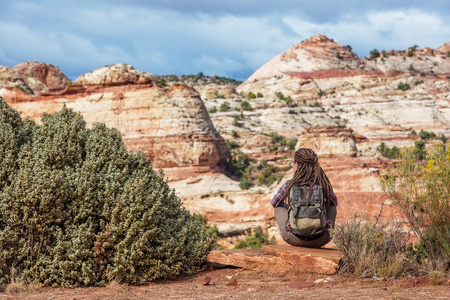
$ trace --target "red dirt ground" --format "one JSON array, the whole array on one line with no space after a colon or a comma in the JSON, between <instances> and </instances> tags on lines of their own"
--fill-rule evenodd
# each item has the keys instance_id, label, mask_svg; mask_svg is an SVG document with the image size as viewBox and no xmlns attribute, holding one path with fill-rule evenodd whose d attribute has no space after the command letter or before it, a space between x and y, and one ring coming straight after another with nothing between
<instances>
[{"instance_id":1,"label":"red dirt ground","mask_svg":"<svg viewBox=\"0 0 450 300\"><path fill-rule=\"evenodd\" d=\"M178 280L164 281L142 286L132 286L115 284L102 288L97 287L69 289L65 288L42 288L37 291L14 294L0 293L0 299L62 299L66 300L79 299L217 299L356 299L449 299L450 287L448 282L438 286L432 286L426 278L405 278L393 280L389 279L363 279L339 275L329 276L337 281L313 284L318 279L325 279L326 276L308 273L292 274L286 274L268 277L265 273L238 269L225 268L205 271L194 276L182 278ZM232 276L237 280L237 286L227 286ZM203 284L209 280L205 277L211 277L208 285Z\"/></svg>"}]
</instances>

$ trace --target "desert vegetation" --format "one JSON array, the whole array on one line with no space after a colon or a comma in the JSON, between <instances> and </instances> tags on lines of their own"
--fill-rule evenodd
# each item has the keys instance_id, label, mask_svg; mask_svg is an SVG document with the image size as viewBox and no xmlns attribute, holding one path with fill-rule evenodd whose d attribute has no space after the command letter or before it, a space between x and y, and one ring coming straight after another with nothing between
<instances>
[{"instance_id":1,"label":"desert vegetation","mask_svg":"<svg viewBox=\"0 0 450 300\"><path fill-rule=\"evenodd\" d=\"M140 284L163 278L171 278L184 274L191 274L202 269L208 253L215 245L215 238L205 227L203 222L189 213L182 205L180 200L169 187L162 171L153 170L151 162L141 153L133 153L126 150L118 130L108 128L103 124L96 124L89 130L82 116L65 107L54 115L44 114L39 125L28 119L22 120L18 112L14 110L0 96L0 289L11 283L37 284L68 287L105 285L113 280L121 283Z\"/></svg>"},{"instance_id":2,"label":"desert vegetation","mask_svg":"<svg viewBox=\"0 0 450 300\"><path fill-rule=\"evenodd\" d=\"M208 76L203 74L203 72L199 72L198 74L194 75L195 74L177 76L175 75L161 75L157 77L159 81L164 80L164 85L167 84L180 83L185 84L192 87L195 86L199 86L203 85L203 86L212 84L229 85L237 86L243 82L238 80L227 77L223 77L215 75L216 76Z\"/></svg>"},{"instance_id":3,"label":"desert vegetation","mask_svg":"<svg viewBox=\"0 0 450 300\"><path fill-rule=\"evenodd\" d=\"M375 222L358 219L347 222L332 232L333 239L339 249L343 251L344 259L341 271L354 273L363 276L380 276L391 277L428 274L430 281L435 284L440 283L450 269L450 205L448 198L450 191L450 151L442 142L426 149L423 141L415 141L421 144L414 147L399 149L395 151L398 160L385 169L385 173L380 178L381 186L386 195L400 210L407 221L406 226L402 226L399 222L388 222L384 223L380 221L381 210ZM409 229L413 231L417 238L415 243L408 242Z\"/></svg>"},{"instance_id":4,"label":"desert vegetation","mask_svg":"<svg viewBox=\"0 0 450 300\"><path fill-rule=\"evenodd\" d=\"M259 162L245 154L240 150L240 146L237 142L226 140L226 143L229 151L226 162L226 168L229 175L239 180L241 189L247 189L253 186L253 185L270 186L275 182L280 182L284 173L289 167L280 168L272 163L268 163L266 159ZM284 136L280 135L275 132L270 133L260 133L271 138L271 142L268 149L264 148L263 152L267 151L272 152L280 150L290 154L293 151L297 142L297 139L293 139L287 140ZM236 138L238 137L238 133L234 130L232 135ZM287 156L285 154L283 161ZM239 117L236 122L238 123Z\"/></svg>"}]
</instances>

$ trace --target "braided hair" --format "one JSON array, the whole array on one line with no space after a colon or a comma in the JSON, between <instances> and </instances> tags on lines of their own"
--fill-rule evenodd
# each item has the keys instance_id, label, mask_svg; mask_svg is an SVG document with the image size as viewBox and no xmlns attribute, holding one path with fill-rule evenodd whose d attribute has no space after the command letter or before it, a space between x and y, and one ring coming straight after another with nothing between
<instances>
[{"instance_id":1,"label":"braided hair","mask_svg":"<svg viewBox=\"0 0 450 300\"><path fill-rule=\"evenodd\" d=\"M326 200L326 205L328 209L330 202L330 194L332 191L332 186L328 178L325 173L320 166L318 162L318 158L315 152L308 148L301 148L296 151L294 157L294 161L299 165L292 179L288 183L286 187L286 192L283 201L289 200L290 196L290 190L292 186L299 185L305 186L311 189L315 185L319 185L322 187L324 195Z\"/></svg>"}]
</instances>

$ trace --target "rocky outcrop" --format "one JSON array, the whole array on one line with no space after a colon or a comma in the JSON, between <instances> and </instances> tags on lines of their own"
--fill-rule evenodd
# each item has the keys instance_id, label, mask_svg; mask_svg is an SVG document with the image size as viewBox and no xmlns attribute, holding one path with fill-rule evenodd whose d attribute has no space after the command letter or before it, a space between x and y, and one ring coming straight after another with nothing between
<instances>
[{"instance_id":1,"label":"rocky outcrop","mask_svg":"<svg viewBox=\"0 0 450 300\"><path fill-rule=\"evenodd\" d=\"M148 73L139 72L130 66L121 64L94 71L88 76L79 76L83 78L65 91L58 93L46 93L33 97L18 98L11 95L5 96L12 107L22 112L22 116L37 119L44 113L53 113L61 109L64 104L82 114L89 125L99 122L105 123L107 126L119 129L128 148L134 151L141 151L152 160L155 167L175 167L198 166L213 167L225 158L226 147L225 143L214 127L203 103L197 92L191 88L181 85L175 85L165 88L161 88L153 84ZM102 82L96 85L92 82ZM87 84L82 86L81 82Z\"/></svg>"},{"instance_id":2,"label":"rocky outcrop","mask_svg":"<svg viewBox=\"0 0 450 300\"><path fill-rule=\"evenodd\" d=\"M63 74L59 68L52 65L47 64L38 62L24 62L18 64L13 68L28 84L35 94L41 91L55 91L64 90L67 86L70 80Z\"/></svg>"},{"instance_id":3,"label":"rocky outcrop","mask_svg":"<svg viewBox=\"0 0 450 300\"><path fill-rule=\"evenodd\" d=\"M359 69L362 63L356 54L347 47L340 45L322 34L318 34L294 46L285 52L276 56L271 60L260 68L241 85L243 86L272 78L297 76L298 77L313 77L320 76L320 70L335 70L338 74L343 67L347 70L352 70Z\"/></svg>"},{"instance_id":4,"label":"rocky outcrop","mask_svg":"<svg viewBox=\"0 0 450 300\"><path fill-rule=\"evenodd\" d=\"M357 155L356 141L352 130L328 126L330 127L313 127L306 130L299 138L295 148L297 149L301 147L313 149L320 157L331 157L348 156L352 157Z\"/></svg>"},{"instance_id":5,"label":"rocky outcrop","mask_svg":"<svg viewBox=\"0 0 450 300\"><path fill-rule=\"evenodd\" d=\"M281 275L287 272L306 272L320 274L332 275L336 273L339 263L342 258L342 253L337 250L324 248L320 249L286 246L269 245L261 247L263 249L237 249L217 250L210 252L207 258L208 262L234 266L249 270L260 271L265 272L272 275L277 274Z\"/></svg>"},{"instance_id":6,"label":"rocky outcrop","mask_svg":"<svg viewBox=\"0 0 450 300\"><path fill-rule=\"evenodd\" d=\"M142 72L137 70L130 65L122 63L118 63L120 64L106 66L95 70L89 73L80 76L75 80L75 85L94 85L113 86L131 84L147 84L156 82L156 78L153 74L146 72Z\"/></svg>"},{"instance_id":7,"label":"rocky outcrop","mask_svg":"<svg viewBox=\"0 0 450 300\"><path fill-rule=\"evenodd\" d=\"M11 94L11 92L20 94L22 92L28 94L32 94L33 92L24 79L13 69L9 67L4 66L0 66L0 95ZM15 91L12 90L15 89Z\"/></svg>"}]
</instances>

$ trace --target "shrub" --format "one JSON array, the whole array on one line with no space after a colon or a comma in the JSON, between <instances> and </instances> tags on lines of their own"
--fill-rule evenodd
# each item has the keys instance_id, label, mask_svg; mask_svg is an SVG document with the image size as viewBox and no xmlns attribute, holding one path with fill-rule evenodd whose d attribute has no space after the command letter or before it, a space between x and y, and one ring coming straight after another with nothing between
<instances>
[{"instance_id":1,"label":"shrub","mask_svg":"<svg viewBox=\"0 0 450 300\"><path fill-rule=\"evenodd\" d=\"M216 93L215 96L216 99L225 99L225 95Z\"/></svg>"},{"instance_id":2,"label":"shrub","mask_svg":"<svg viewBox=\"0 0 450 300\"><path fill-rule=\"evenodd\" d=\"M287 146L289 150L294 150L297 143L297 139L292 139L287 142Z\"/></svg>"},{"instance_id":3,"label":"shrub","mask_svg":"<svg viewBox=\"0 0 450 300\"><path fill-rule=\"evenodd\" d=\"M275 94L278 98L280 100L284 101L286 99L284 95L280 92L276 92Z\"/></svg>"},{"instance_id":4,"label":"shrub","mask_svg":"<svg viewBox=\"0 0 450 300\"><path fill-rule=\"evenodd\" d=\"M241 179L245 172L244 171L250 166L251 160L248 156L241 151L239 150L235 150L237 151L230 151L228 154L226 162L226 167L229 174L238 178L239 179Z\"/></svg>"},{"instance_id":5,"label":"shrub","mask_svg":"<svg viewBox=\"0 0 450 300\"><path fill-rule=\"evenodd\" d=\"M249 189L252 185L251 181L248 174L245 173L242 177L239 183L239 187L242 189Z\"/></svg>"},{"instance_id":6,"label":"shrub","mask_svg":"<svg viewBox=\"0 0 450 300\"><path fill-rule=\"evenodd\" d=\"M378 151L384 156L388 158L398 158L400 151L400 150L398 147L394 146L391 148L387 147L383 141L377 148Z\"/></svg>"},{"instance_id":7,"label":"shrub","mask_svg":"<svg viewBox=\"0 0 450 300\"><path fill-rule=\"evenodd\" d=\"M370 51L370 58L376 58L380 56L380 54L378 50L376 49L374 49Z\"/></svg>"},{"instance_id":8,"label":"shrub","mask_svg":"<svg viewBox=\"0 0 450 300\"><path fill-rule=\"evenodd\" d=\"M261 248L264 245L275 245L276 243L275 238L273 235L272 237L270 241L269 242L269 238L268 234L259 231L255 231L252 235L246 236L244 240L238 240L239 243L235 246L235 249L247 249L245 248L257 249Z\"/></svg>"},{"instance_id":9,"label":"shrub","mask_svg":"<svg viewBox=\"0 0 450 300\"><path fill-rule=\"evenodd\" d=\"M450 263L450 203L447 198L450 193L450 151L441 144L429 148L426 153L426 161L417 161L416 148L404 148L400 153L401 160L397 163L395 168L391 167L381 179L381 185L383 190L388 197L403 213L419 241L416 245L410 247L413 261L423 267L434 269L448 270Z\"/></svg>"},{"instance_id":10,"label":"shrub","mask_svg":"<svg viewBox=\"0 0 450 300\"><path fill-rule=\"evenodd\" d=\"M217 111L217 107L215 106L213 106L209 111L210 114L216 113Z\"/></svg>"},{"instance_id":11,"label":"shrub","mask_svg":"<svg viewBox=\"0 0 450 300\"><path fill-rule=\"evenodd\" d=\"M256 97L256 95L252 92L250 91L248 94L248 99L255 99Z\"/></svg>"},{"instance_id":12,"label":"shrub","mask_svg":"<svg viewBox=\"0 0 450 300\"><path fill-rule=\"evenodd\" d=\"M257 98L261 98L264 97L262 93L261 92L257 92Z\"/></svg>"},{"instance_id":13,"label":"shrub","mask_svg":"<svg viewBox=\"0 0 450 300\"><path fill-rule=\"evenodd\" d=\"M399 84L398 82L397 89L404 91L408 90L410 89L410 85L407 83L400 82Z\"/></svg>"},{"instance_id":14,"label":"shrub","mask_svg":"<svg viewBox=\"0 0 450 300\"><path fill-rule=\"evenodd\" d=\"M340 56L340 52L336 52L336 55L335 55L337 59L342 59L341 54Z\"/></svg>"},{"instance_id":15,"label":"shrub","mask_svg":"<svg viewBox=\"0 0 450 300\"><path fill-rule=\"evenodd\" d=\"M230 104L226 101L224 102L220 105L220 111L223 112L229 111L230 107Z\"/></svg>"},{"instance_id":16,"label":"shrub","mask_svg":"<svg viewBox=\"0 0 450 300\"><path fill-rule=\"evenodd\" d=\"M277 177L272 174L275 173L280 170L279 169L278 167L270 165L263 169L263 170L258 176L258 184L269 186L271 186L277 179Z\"/></svg>"},{"instance_id":17,"label":"shrub","mask_svg":"<svg viewBox=\"0 0 450 300\"><path fill-rule=\"evenodd\" d=\"M425 82L422 80L417 80L415 81L414 82L415 87L416 86L421 84Z\"/></svg>"},{"instance_id":18,"label":"shrub","mask_svg":"<svg viewBox=\"0 0 450 300\"><path fill-rule=\"evenodd\" d=\"M2 288L13 280L24 284L39 283L49 286L75 286L104 285L113 280L121 283L140 284L162 278L171 278L183 274L191 274L200 270L209 252L214 246L214 240L182 205L181 201L169 187L162 171L155 172L150 161L141 153L128 152L118 131L98 123L88 130L82 116L65 107L54 115L44 114L40 126L29 120L23 120L0 96L0 284Z\"/></svg>"},{"instance_id":19,"label":"shrub","mask_svg":"<svg viewBox=\"0 0 450 300\"><path fill-rule=\"evenodd\" d=\"M252 107L249 102L244 100L244 101L241 102L241 106L243 110L250 111L254 110L252 108Z\"/></svg>"},{"instance_id":20,"label":"shrub","mask_svg":"<svg viewBox=\"0 0 450 300\"><path fill-rule=\"evenodd\" d=\"M349 45L344 46L350 51L352 51L352 47Z\"/></svg>"},{"instance_id":21,"label":"shrub","mask_svg":"<svg viewBox=\"0 0 450 300\"><path fill-rule=\"evenodd\" d=\"M422 130L419 133L419 137L423 140L436 138L436 134L433 132L429 132Z\"/></svg>"},{"instance_id":22,"label":"shrub","mask_svg":"<svg viewBox=\"0 0 450 300\"><path fill-rule=\"evenodd\" d=\"M233 150L231 149L239 148L240 146L240 145L233 141L230 141L226 140L226 145L228 150Z\"/></svg>"},{"instance_id":23,"label":"shrub","mask_svg":"<svg viewBox=\"0 0 450 300\"><path fill-rule=\"evenodd\" d=\"M390 277L403 275L411 271L407 262L403 259L402 254L406 252L406 248L408 241L408 234L401 229L399 223L388 223L370 222L355 218L347 222L331 231L332 238L337 247L342 251L343 257L339 271L344 273L348 272L365 277L380 276Z\"/></svg>"}]
</instances>

